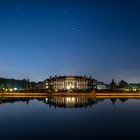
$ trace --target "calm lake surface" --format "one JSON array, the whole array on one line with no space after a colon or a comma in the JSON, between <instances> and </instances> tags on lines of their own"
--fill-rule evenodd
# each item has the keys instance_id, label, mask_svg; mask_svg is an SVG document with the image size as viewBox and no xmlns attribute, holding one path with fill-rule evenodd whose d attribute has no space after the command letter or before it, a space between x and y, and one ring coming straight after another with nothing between
<instances>
[{"instance_id":1,"label":"calm lake surface","mask_svg":"<svg viewBox=\"0 0 140 140\"><path fill-rule=\"evenodd\" d=\"M96 99L72 97L53 97L55 98L37 99L0 99L0 139L2 140L7 139L11 140L20 139L18 140L25 139L23 140L31 139L35 140L36 139L40 140L45 139L56 139L56 140L60 139L73 140L71 139L84 140L95 140L102 139L106 140L110 139L114 140L115 139L138 139L140 132L140 100L136 99Z\"/></svg>"}]
</instances>

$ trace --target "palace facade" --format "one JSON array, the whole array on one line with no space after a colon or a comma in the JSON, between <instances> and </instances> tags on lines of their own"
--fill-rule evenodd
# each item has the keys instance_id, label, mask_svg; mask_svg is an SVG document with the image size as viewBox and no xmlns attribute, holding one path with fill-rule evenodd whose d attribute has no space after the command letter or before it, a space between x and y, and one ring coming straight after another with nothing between
<instances>
[{"instance_id":1,"label":"palace facade","mask_svg":"<svg viewBox=\"0 0 140 140\"><path fill-rule=\"evenodd\" d=\"M59 90L83 90L94 89L96 85L97 81L95 79L91 79L91 77L81 76L53 76L55 77L50 77L50 78L44 81L45 87L47 89L51 89L56 91Z\"/></svg>"}]
</instances>

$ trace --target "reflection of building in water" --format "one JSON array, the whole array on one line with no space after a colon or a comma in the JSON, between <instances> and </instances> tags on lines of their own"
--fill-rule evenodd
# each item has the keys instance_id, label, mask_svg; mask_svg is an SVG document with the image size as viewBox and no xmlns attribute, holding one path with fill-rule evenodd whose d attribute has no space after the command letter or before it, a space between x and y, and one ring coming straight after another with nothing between
<instances>
[{"instance_id":1,"label":"reflection of building in water","mask_svg":"<svg viewBox=\"0 0 140 140\"><path fill-rule=\"evenodd\" d=\"M57 106L60 107L66 107L71 108L76 107L74 108L79 107L81 107L92 106L92 105L97 103L97 101L98 100L89 98L81 97L53 97L51 98L47 98L43 101L46 103L50 105L51 107L51 105L57 107Z\"/></svg>"},{"instance_id":2,"label":"reflection of building in water","mask_svg":"<svg viewBox=\"0 0 140 140\"><path fill-rule=\"evenodd\" d=\"M57 97L59 96L55 97L57 96L50 98L38 98L37 101L44 102L44 103L49 105L51 106L58 107L62 107L67 108L65 107L71 108L75 107L76 108L91 106L99 102L104 101L104 99L96 99L92 98L80 97L59 97L61 96ZM36 101L36 99L32 98L1 98L0 100L0 104L13 103L18 102L16 103L21 102L28 104L30 104L30 101ZM115 106L115 102L119 101L118 100L122 102L125 102L129 99L111 99L112 102Z\"/></svg>"},{"instance_id":3,"label":"reflection of building in water","mask_svg":"<svg viewBox=\"0 0 140 140\"><path fill-rule=\"evenodd\" d=\"M92 79L85 76L56 76L54 77L50 77L50 79L45 80L44 84L45 88L56 90L65 90L76 89L81 90L94 89L96 84L96 80Z\"/></svg>"}]
</instances>

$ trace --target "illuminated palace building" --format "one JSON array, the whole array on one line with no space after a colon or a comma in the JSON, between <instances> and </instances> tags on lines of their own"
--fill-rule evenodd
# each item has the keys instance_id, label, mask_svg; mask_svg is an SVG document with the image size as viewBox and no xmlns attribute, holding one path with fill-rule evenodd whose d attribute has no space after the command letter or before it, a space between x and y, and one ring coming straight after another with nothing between
<instances>
[{"instance_id":1,"label":"illuminated palace building","mask_svg":"<svg viewBox=\"0 0 140 140\"><path fill-rule=\"evenodd\" d=\"M56 90L54 91L63 90L85 90L92 89L94 88L96 84L96 80L93 79L92 80L90 76L89 78L85 76L56 76L54 77L50 77L49 79L45 80L45 87L49 89Z\"/></svg>"}]
</instances>

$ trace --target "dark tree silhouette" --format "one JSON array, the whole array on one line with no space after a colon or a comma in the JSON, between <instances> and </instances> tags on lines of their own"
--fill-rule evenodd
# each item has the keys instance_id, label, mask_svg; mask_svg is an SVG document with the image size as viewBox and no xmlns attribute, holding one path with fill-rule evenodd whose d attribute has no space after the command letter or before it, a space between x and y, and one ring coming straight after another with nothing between
<instances>
[{"instance_id":1,"label":"dark tree silhouette","mask_svg":"<svg viewBox=\"0 0 140 140\"><path fill-rule=\"evenodd\" d=\"M126 81L122 80L119 82L119 86L123 88L128 86L129 85Z\"/></svg>"},{"instance_id":2,"label":"dark tree silhouette","mask_svg":"<svg viewBox=\"0 0 140 140\"><path fill-rule=\"evenodd\" d=\"M111 90L114 92L116 88L117 84L115 83L114 79L112 79L111 86Z\"/></svg>"}]
</instances>

